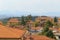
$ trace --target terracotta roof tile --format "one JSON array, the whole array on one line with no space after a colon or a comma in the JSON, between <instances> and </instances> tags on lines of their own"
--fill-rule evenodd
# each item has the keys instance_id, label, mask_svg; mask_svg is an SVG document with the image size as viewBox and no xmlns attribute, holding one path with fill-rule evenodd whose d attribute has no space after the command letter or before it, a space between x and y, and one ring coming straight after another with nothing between
<instances>
[{"instance_id":1,"label":"terracotta roof tile","mask_svg":"<svg viewBox=\"0 0 60 40\"><path fill-rule=\"evenodd\" d=\"M54 40L54 39L46 37L47 36L40 36L34 35L30 37L34 38L32 39L35 40ZM30 36L27 36L29 37L25 40L28 40Z\"/></svg>"},{"instance_id":2,"label":"terracotta roof tile","mask_svg":"<svg viewBox=\"0 0 60 40\"><path fill-rule=\"evenodd\" d=\"M32 30L36 30L34 29L38 30L42 29L42 27L31 27Z\"/></svg>"},{"instance_id":3,"label":"terracotta roof tile","mask_svg":"<svg viewBox=\"0 0 60 40\"><path fill-rule=\"evenodd\" d=\"M25 32L25 31L13 28L11 28L0 25L0 38L18 38L22 37L22 36Z\"/></svg>"},{"instance_id":4,"label":"terracotta roof tile","mask_svg":"<svg viewBox=\"0 0 60 40\"><path fill-rule=\"evenodd\" d=\"M20 21L16 18L12 18L7 22L18 22Z\"/></svg>"}]
</instances>

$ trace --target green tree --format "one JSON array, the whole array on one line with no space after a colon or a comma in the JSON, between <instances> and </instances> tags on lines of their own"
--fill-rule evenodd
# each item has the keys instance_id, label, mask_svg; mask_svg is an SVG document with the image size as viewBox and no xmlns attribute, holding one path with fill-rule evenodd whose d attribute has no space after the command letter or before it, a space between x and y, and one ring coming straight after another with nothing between
<instances>
[{"instance_id":1,"label":"green tree","mask_svg":"<svg viewBox=\"0 0 60 40\"><path fill-rule=\"evenodd\" d=\"M53 34L52 30L50 30L48 26L47 26L43 28L42 35L44 35L51 38L55 38L54 34Z\"/></svg>"},{"instance_id":2,"label":"green tree","mask_svg":"<svg viewBox=\"0 0 60 40\"><path fill-rule=\"evenodd\" d=\"M52 30L48 30L50 31L47 31L45 35L48 37L53 38L54 38L54 34L53 34Z\"/></svg>"},{"instance_id":3,"label":"green tree","mask_svg":"<svg viewBox=\"0 0 60 40\"><path fill-rule=\"evenodd\" d=\"M54 17L54 25L57 29L58 27L59 26L57 22L58 22L58 18L56 17Z\"/></svg>"},{"instance_id":4,"label":"green tree","mask_svg":"<svg viewBox=\"0 0 60 40\"><path fill-rule=\"evenodd\" d=\"M54 21L55 23L58 22L58 18L56 17L54 17Z\"/></svg>"},{"instance_id":5,"label":"green tree","mask_svg":"<svg viewBox=\"0 0 60 40\"><path fill-rule=\"evenodd\" d=\"M25 17L25 21L28 22L31 20L32 20L32 16L30 15L29 15Z\"/></svg>"},{"instance_id":6,"label":"green tree","mask_svg":"<svg viewBox=\"0 0 60 40\"><path fill-rule=\"evenodd\" d=\"M29 21L28 17L25 17L25 21L28 22Z\"/></svg>"},{"instance_id":7,"label":"green tree","mask_svg":"<svg viewBox=\"0 0 60 40\"><path fill-rule=\"evenodd\" d=\"M36 33L36 27L38 27L39 26L37 22L34 22L35 30Z\"/></svg>"},{"instance_id":8,"label":"green tree","mask_svg":"<svg viewBox=\"0 0 60 40\"><path fill-rule=\"evenodd\" d=\"M43 36L49 29L48 26L47 26L43 28L42 32Z\"/></svg>"},{"instance_id":9,"label":"green tree","mask_svg":"<svg viewBox=\"0 0 60 40\"><path fill-rule=\"evenodd\" d=\"M27 16L29 20L32 20L32 16L30 15Z\"/></svg>"},{"instance_id":10,"label":"green tree","mask_svg":"<svg viewBox=\"0 0 60 40\"><path fill-rule=\"evenodd\" d=\"M52 27L53 25L53 23L48 20L46 23L47 26Z\"/></svg>"},{"instance_id":11,"label":"green tree","mask_svg":"<svg viewBox=\"0 0 60 40\"><path fill-rule=\"evenodd\" d=\"M21 18L21 25L26 25L25 17L23 15Z\"/></svg>"},{"instance_id":12,"label":"green tree","mask_svg":"<svg viewBox=\"0 0 60 40\"><path fill-rule=\"evenodd\" d=\"M36 22L34 24L36 28L38 25L38 23Z\"/></svg>"}]
</instances>

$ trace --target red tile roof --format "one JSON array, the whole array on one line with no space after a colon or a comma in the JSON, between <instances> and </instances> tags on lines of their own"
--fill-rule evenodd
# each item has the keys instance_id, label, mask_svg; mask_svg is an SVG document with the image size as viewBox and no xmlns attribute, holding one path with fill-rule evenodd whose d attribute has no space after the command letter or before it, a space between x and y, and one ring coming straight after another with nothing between
<instances>
[{"instance_id":1,"label":"red tile roof","mask_svg":"<svg viewBox=\"0 0 60 40\"><path fill-rule=\"evenodd\" d=\"M42 27L31 27L32 30L38 30L42 29Z\"/></svg>"},{"instance_id":2,"label":"red tile roof","mask_svg":"<svg viewBox=\"0 0 60 40\"><path fill-rule=\"evenodd\" d=\"M7 22L18 22L20 21L16 18L12 18Z\"/></svg>"},{"instance_id":3,"label":"red tile roof","mask_svg":"<svg viewBox=\"0 0 60 40\"><path fill-rule=\"evenodd\" d=\"M0 25L0 38L20 38L24 35L25 31L24 30L14 29L16 28L11 28Z\"/></svg>"},{"instance_id":4,"label":"red tile roof","mask_svg":"<svg viewBox=\"0 0 60 40\"><path fill-rule=\"evenodd\" d=\"M35 40L54 40L54 39L46 37L47 36L40 36L34 35L30 37L34 38L32 39ZM28 37L27 38L26 40L29 40L30 36Z\"/></svg>"}]
</instances>

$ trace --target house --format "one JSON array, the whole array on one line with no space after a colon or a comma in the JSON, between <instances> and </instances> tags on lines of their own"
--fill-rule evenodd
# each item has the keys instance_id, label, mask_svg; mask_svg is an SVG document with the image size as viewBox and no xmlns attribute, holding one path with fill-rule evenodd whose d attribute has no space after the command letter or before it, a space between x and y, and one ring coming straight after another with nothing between
<instances>
[{"instance_id":1,"label":"house","mask_svg":"<svg viewBox=\"0 0 60 40\"><path fill-rule=\"evenodd\" d=\"M12 18L7 22L11 23L10 22L18 23L20 21L16 18Z\"/></svg>"},{"instance_id":2,"label":"house","mask_svg":"<svg viewBox=\"0 0 60 40\"><path fill-rule=\"evenodd\" d=\"M8 25L10 27L18 27L18 26L20 22L17 18L11 18L8 22L7 26Z\"/></svg>"},{"instance_id":3,"label":"house","mask_svg":"<svg viewBox=\"0 0 60 40\"><path fill-rule=\"evenodd\" d=\"M23 40L24 35L26 31L24 30L22 30L14 28L4 26L0 25L0 40Z\"/></svg>"},{"instance_id":4,"label":"house","mask_svg":"<svg viewBox=\"0 0 60 40\"><path fill-rule=\"evenodd\" d=\"M56 39L59 40L60 40L60 28L50 28L48 29L52 30L53 34L54 34Z\"/></svg>"},{"instance_id":5,"label":"house","mask_svg":"<svg viewBox=\"0 0 60 40\"><path fill-rule=\"evenodd\" d=\"M44 28L40 27L31 27L31 31L35 31L39 32Z\"/></svg>"},{"instance_id":6,"label":"house","mask_svg":"<svg viewBox=\"0 0 60 40\"><path fill-rule=\"evenodd\" d=\"M58 28L54 34L57 40L60 40L60 28Z\"/></svg>"},{"instance_id":7,"label":"house","mask_svg":"<svg viewBox=\"0 0 60 40\"><path fill-rule=\"evenodd\" d=\"M41 22L45 22L49 20L49 21L53 21L53 18L46 16L40 16L35 19L37 22L39 20Z\"/></svg>"},{"instance_id":8,"label":"house","mask_svg":"<svg viewBox=\"0 0 60 40\"><path fill-rule=\"evenodd\" d=\"M30 21L27 21L28 26L34 26L34 22L32 20L28 20Z\"/></svg>"},{"instance_id":9,"label":"house","mask_svg":"<svg viewBox=\"0 0 60 40\"><path fill-rule=\"evenodd\" d=\"M35 21L40 22L40 26L44 26L45 24L48 20L52 22L53 24L54 20L54 19L50 17L46 16L40 16L36 18Z\"/></svg>"},{"instance_id":10,"label":"house","mask_svg":"<svg viewBox=\"0 0 60 40\"><path fill-rule=\"evenodd\" d=\"M42 35L33 35L31 36L27 36L26 40L31 40L29 39L34 40L56 40Z\"/></svg>"}]
</instances>

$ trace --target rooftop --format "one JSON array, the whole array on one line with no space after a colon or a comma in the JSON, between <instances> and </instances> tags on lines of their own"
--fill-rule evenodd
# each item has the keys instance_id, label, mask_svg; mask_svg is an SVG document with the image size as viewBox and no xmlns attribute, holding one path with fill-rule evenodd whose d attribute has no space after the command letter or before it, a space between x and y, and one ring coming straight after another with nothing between
<instances>
[{"instance_id":1,"label":"rooftop","mask_svg":"<svg viewBox=\"0 0 60 40\"><path fill-rule=\"evenodd\" d=\"M18 22L20 21L16 18L12 18L7 22Z\"/></svg>"},{"instance_id":2,"label":"rooftop","mask_svg":"<svg viewBox=\"0 0 60 40\"><path fill-rule=\"evenodd\" d=\"M40 35L42 36L36 35L32 35L34 36L31 36L33 40L54 40L54 39L46 37L47 36L44 36ZM30 36L28 36L26 40L29 40Z\"/></svg>"},{"instance_id":3,"label":"rooftop","mask_svg":"<svg viewBox=\"0 0 60 40\"><path fill-rule=\"evenodd\" d=\"M0 25L0 38L20 38L24 35L25 31L24 30L20 30L15 28L12 28Z\"/></svg>"}]
</instances>

